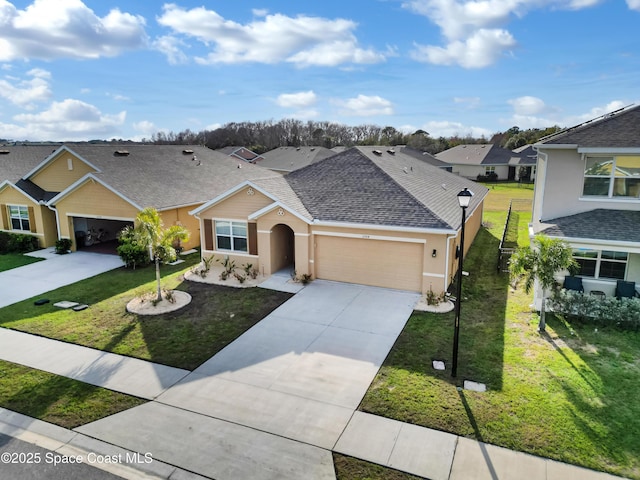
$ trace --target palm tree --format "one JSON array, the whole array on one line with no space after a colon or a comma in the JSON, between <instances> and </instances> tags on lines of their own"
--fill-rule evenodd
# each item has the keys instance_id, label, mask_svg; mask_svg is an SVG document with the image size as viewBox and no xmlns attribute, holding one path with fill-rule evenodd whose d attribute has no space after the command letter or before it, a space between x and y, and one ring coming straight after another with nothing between
<instances>
[{"instance_id":1,"label":"palm tree","mask_svg":"<svg viewBox=\"0 0 640 480\"><path fill-rule=\"evenodd\" d=\"M147 207L139 212L137 216L134 229L135 235L139 243L149 250L150 259L155 263L157 287L157 292L156 301L162 301L161 290L160 262L169 262L175 260L176 256L176 251L173 246L176 242L188 240L189 236L188 230L181 226L175 225L165 229L160 216L156 209L151 207Z\"/></svg>"},{"instance_id":2,"label":"palm tree","mask_svg":"<svg viewBox=\"0 0 640 480\"><path fill-rule=\"evenodd\" d=\"M564 241L547 237L543 235L539 235L534 238L534 249L529 246L517 249L511 258L509 267L511 275L517 280L524 278L525 290L528 294L537 279L542 289L542 302L538 330L543 333L546 327L545 316L546 291L555 285L555 274L564 270L574 270L578 266L577 262L573 259L571 247Z\"/></svg>"}]
</instances>

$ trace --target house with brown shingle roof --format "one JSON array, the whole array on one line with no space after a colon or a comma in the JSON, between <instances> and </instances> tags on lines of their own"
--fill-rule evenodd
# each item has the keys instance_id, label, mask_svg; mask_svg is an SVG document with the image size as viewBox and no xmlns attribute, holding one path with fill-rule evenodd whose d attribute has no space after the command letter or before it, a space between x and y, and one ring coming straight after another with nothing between
<instances>
[{"instance_id":1,"label":"house with brown shingle roof","mask_svg":"<svg viewBox=\"0 0 640 480\"><path fill-rule=\"evenodd\" d=\"M521 153L506 149L493 144L462 144L434 155L437 159L452 166L452 172L461 176L472 179L476 179L482 176L496 175L498 180L530 180L535 178L535 169L527 152Z\"/></svg>"},{"instance_id":2,"label":"house with brown shingle roof","mask_svg":"<svg viewBox=\"0 0 640 480\"><path fill-rule=\"evenodd\" d=\"M574 248L574 257L580 265L578 275L582 280L585 291L600 291L613 296L618 281L636 282L636 290L640 290L640 105L624 109L567 129L542 139L534 146L538 154L538 175L535 188L531 234L542 234L567 241Z\"/></svg>"},{"instance_id":3,"label":"house with brown shingle roof","mask_svg":"<svg viewBox=\"0 0 640 480\"><path fill-rule=\"evenodd\" d=\"M354 147L296 170L281 177L242 182L191 212L200 220L203 256L227 257L241 264L252 263L266 276L285 268L317 278L424 292L431 290L438 293L447 289L455 274L461 226L461 212L456 195L466 187L475 193L467 213L465 246L467 250L481 225L483 200L489 190L471 181L449 173L418 158L381 147Z\"/></svg>"},{"instance_id":4,"label":"house with brown shingle roof","mask_svg":"<svg viewBox=\"0 0 640 480\"><path fill-rule=\"evenodd\" d=\"M182 225L191 231L192 236L185 248L199 245L199 222L188 213L215 195L223 192L243 181L280 176L275 173L204 147L171 145L96 145L87 143L52 146L4 146L0 155L0 229L16 233L29 233L37 236L42 247L53 246L58 238L72 238L74 251L79 246L82 237L89 231L102 232L102 241L115 240L117 234L124 226L131 225L140 209L151 206L159 211L165 225Z\"/></svg>"},{"instance_id":5,"label":"house with brown shingle roof","mask_svg":"<svg viewBox=\"0 0 640 480\"><path fill-rule=\"evenodd\" d=\"M280 147L264 153L260 162L260 166L282 173L287 173L299 169L335 154L336 152L321 146L302 146L298 147L290 146L285 147Z\"/></svg>"}]
</instances>

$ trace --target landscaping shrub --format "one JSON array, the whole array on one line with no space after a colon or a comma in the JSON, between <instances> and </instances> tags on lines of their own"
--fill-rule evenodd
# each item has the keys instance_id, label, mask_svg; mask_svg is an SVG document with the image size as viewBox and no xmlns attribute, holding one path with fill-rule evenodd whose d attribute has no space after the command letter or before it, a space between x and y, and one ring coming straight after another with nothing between
<instances>
[{"instance_id":1,"label":"landscaping shrub","mask_svg":"<svg viewBox=\"0 0 640 480\"><path fill-rule=\"evenodd\" d=\"M67 254L71 248L72 244L71 240L66 238L62 238L62 239L57 240L55 244L55 253L58 254Z\"/></svg>"},{"instance_id":2,"label":"landscaping shrub","mask_svg":"<svg viewBox=\"0 0 640 480\"><path fill-rule=\"evenodd\" d=\"M623 298L619 300L614 297L607 297L603 299L590 295L570 290L560 289L555 292L549 300L549 306L555 313L582 321L602 325L614 325L626 330L640 330L640 299L634 298Z\"/></svg>"},{"instance_id":3,"label":"landscaping shrub","mask_svg":"<svg viewBox=\"0 0 640 480\"><path fill-rule=\"evenodd\" d=\"M138 266L143 266L150 263L149 252L144 246L139 243L132 227L128 226L123 229L118 236L119 245L117 248L117 252L127 268L131 267L134 269Z\"/></svg>"},{"instance_id":4,"label":"landscaping shrub","mask_svg":"<svg viewBox=\"0 0 640 480\"><path fill-rule=\"evenodd\" d=\"M477 181L482 182L494 182L498 180L498 176L496 172L492 172L486 175L478 174L476 178L477 178Z\"/></svg>"},{"instance_id":5,"label":"landscaping shrub","mask_svg":"<svg viewBox=\"0 0 640 480\"><path fill-rule=\"evenodd\" d=\"M39 248L39 241L37 237L29 234L17 234L6 232L0 232L0 253L23 253L35 251Z\"/></svg>"}]
</instances>

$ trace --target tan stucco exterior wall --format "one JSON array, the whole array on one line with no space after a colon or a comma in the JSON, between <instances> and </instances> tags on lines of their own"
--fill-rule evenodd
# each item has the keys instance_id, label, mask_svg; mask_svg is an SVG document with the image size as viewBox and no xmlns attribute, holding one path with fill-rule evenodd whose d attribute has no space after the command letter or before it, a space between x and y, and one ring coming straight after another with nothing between
<instances>
[{"instance_id":1,"label":"tan stucco exterior wall","mask_svg":"<svg viewBox=\"0 0 640 480\"><path fill-rule=\"evenodd\" d=\"M89 180L84 184L80 186L56 204L60 221L60 237L74 239L72 217L84 217L112 219L134 221L138 211L135 207L99 183Z\"/></svg>"},{"instance_id":2,"label":"tan stucco exterior wall","mask_svg":"<svg viewBox=\"0 0 640 480\"><path fill-rule=\"evenodd\" d=\"M62 151L45 166L34 175L30 177L31 181L46 191L55 192L61 192L88 173L95 172L95 170L79 159L75 156L66 151Z\"/></svg>"},{"instance_id":3,"label":"tan stucco exterior wall","mask_svg":"<svg viewBox=\"0 0 640 480\"><path fill-rule=\"evenodd\" d=\"M464 256L468 254L469 250L472 245L475 238L482 225L483 209L483 203L474 210L474 211L467 215L467 218L465 224L465 241ZM455 276L458 268L458 260L456 257L456 250L460 242L461 230L457 234L449 239L449 255L448 262L449 266L448 270L447 287L455 280Z\"/></svg>"},{"instance_id":4,"label":"tan stucco exterior wall","mask_svg":"<svg viewBox=\"0 0 640 480\"><path fill-rule=\"evenodd\" d=\"M39 204L27 197L21 192L9 186L0 191L0 205L11 205L32 207L35 221L35 231L30 232L16 231L11 230L10 225L3 225L3 230L16 233L29 233L38 237L41 247L43 248L55 245L57 238L57 230L55 218L55 213L45 206ZM9 220L7 212L7 220Z\"/></svg>"},{"instance_id":5,"label":"tan stucco exterior wall","mask_svg":"<svg viewBox=\"0 0 640 480\"><path fill-rule=\"evenodd\" d=\"M190 234L190 237L188 241L182 243L182 247L186 250L200 246L200 221L188 213L198 206L196 205L188 207L183 207L160 211L160 215L165 228L176 225L182 226L188 230Z\"/></svg>"}]
</instances>

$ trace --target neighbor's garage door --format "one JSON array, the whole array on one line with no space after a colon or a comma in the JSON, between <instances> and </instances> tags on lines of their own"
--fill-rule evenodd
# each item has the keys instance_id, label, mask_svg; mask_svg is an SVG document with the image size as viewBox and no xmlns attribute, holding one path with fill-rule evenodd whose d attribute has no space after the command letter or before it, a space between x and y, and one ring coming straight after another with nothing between
<instances>
[{"instance_id":1,"label":"neighbor's garage door","mask_svg":"<svg viewBox=\"0 0 640 480\"><path fill-rule=\"evenodd\" d=\"M422 271L424 244L370 239L352 238L315 235L315 242L316 247L315 260L316 278L384 287L404 290L421 291L422 285Z\"/></svg>"}]
</instances>

